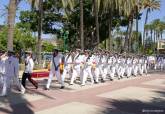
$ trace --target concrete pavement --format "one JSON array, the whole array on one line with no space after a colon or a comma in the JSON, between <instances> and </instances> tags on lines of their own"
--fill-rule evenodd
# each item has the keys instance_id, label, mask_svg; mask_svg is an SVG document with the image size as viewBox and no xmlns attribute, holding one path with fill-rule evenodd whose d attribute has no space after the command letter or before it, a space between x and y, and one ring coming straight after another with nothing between
<instances>
[{"instance_id":1,"label":"concrete pavement","mask_svg":"<svg viewBox=\"0 0 165 114\"><path fill-rule=\"evenodd\" d=\"M51 89L48 91L43 90L46 83L45 79L38 80L39 84L39 89L37 90L30 84L28 84L28 88L26 94L22 95L14 90L8 95L10 96L0 98L0 114L68 114L125 114L165 114L165 73L161 73L157 72L159 73L154 73L147 76L132 77L128 79L126 78L121 80L109 81L105 83L96 84L92 85L88 84L82 87L80 85L76 84L72 86L66 85L66 88L63 90L59 89L60 85L54 80L51 86Z\"/></svg>"}]
</instances>

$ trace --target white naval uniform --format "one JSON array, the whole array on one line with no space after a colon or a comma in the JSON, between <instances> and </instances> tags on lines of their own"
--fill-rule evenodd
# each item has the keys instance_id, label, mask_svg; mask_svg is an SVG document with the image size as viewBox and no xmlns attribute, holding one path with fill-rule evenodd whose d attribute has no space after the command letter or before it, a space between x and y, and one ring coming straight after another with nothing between
<instances>
[{"instance_id":1,"label":"white naval uniform","mask_svg":"<svg viewBox=\"0 0 165 114\"><path fill-rule=\"evenodd\" d=\"M126 61L125 58L122 58L121 61L121 76L123 79L126 69L126 63L125 65Z\"/></svg>"},{"instance_id":2,"label":"white naval uniform","mask_svg":"<svg viewBox=\"0 0 165 114\"><path fill-rule=\"evenodd\" d=\"M74 60L73 74L72 75L71 79L70 84L73 85L74 81L78 75L80 78L80 82L82 85L83 77L83 66L85 62L85 58L86 60L85 55L77 55Z\"/></svg>"},{"instance_id":3,"label":"white naval uniform","mask_svg":"<svg viewBox=\"0 0 165 114\"><path fill-rule=\"evenodd\" d=\"M66 76L70 76L67 78L71 79L72 75L72 70L71 72L73 63L72 59L72 56L70 55L66 55L65 60L64 69L63 73L61 77L62 77L62 80L65 80Z\"/></svg>"},{"instance_id":4,"label":"white naval uniform","mask_svg":"<svg viewBox=\"0 0 165 114\"><path fill-rule=\"evenodd\" d=\"M5 68L4 81L2 92L2 96L7 95L7 89L11 87L12 83L13 80L14 82L14 83L21 92L23 93L25 92L25 88L23 87L19 81L18 77L19 75L19 62L17 58L12 56L10 56L10 58L9 56L7 60L6 58L5 64Z\"/></svg>"},{"instance_id":5,"label":"white naval uniform","mask_svg":"<svg viewBox=\"0 0 165 114\"><path fill-rule=\"evenodd\" d=\"M107 65L106 62L106 57L104 56L100 56L102 55L98 56L99 60L98 65L99 71L99 75L101 75L101 79L104 81L106 77L107 73L107 69L105 69L105 65Z\"/></svg>"},{"instance_id":6,"label":"white naval uniform","mask_svg":"<svg viewBox=\"0 0 165 114\"><path fill-rule=\"evenodd\" d=\"M4 81L2 80L4 80L5 68L5 60L0 59L0 85L1 87Z\"/></svg>"},{"instance_id":7,"label":"white naval uniform","mask_svg":"<svg viewBox=\"0 0 165 114\"><path fill-rule=\"evenodd\" d=\"M143 61L144 65L143 63L143 69L144 67L143 72L144 73L147 75L148 71L148 65L147 67L148 63L147 59L144 58Z\"/></svg>"},{"instance_id":8,"label":"white naval uniform","mask_svg":"<svg viewBox=\"0 0 165 114\"><path fill-rule=\"evenodd\" d=\"M118 79L122 78L122 64L121 66L122 62L120 57L119 59L118 57L116 67L116 71L118 78Z\"/></svg>"},{"instance_id":9,"label":"white naval uniform","mask_svg":"<svg viewBox=\"0 0 165 114\"><path fill-rule=\"evenodd\" d=\"M141 75L143 75L144 69L143 63L143 59L141 57L138 62L138 73Z\"/></svg>"},{"instance_id":10,"label":"white naval uniform","mask_svg":"<svg viewBox=\"0 0 165 114\"><path fill-rule=\"evenodd\" d=\"M82 85L86 85L85 84L87 80L88 75L89 76L91 80L91 84L95 83L94 82L93 76L94 77L92 73L92 66L94 57L90 56L92 57L90 57L86 60L85 67L83 71L83 78Z\"/></svg>"},{"instance_id":11,"label":"white naval uniform","mask_svg":"<svg viewBox=\"0 0 165 114\"><path fill-rule=\"evenodd\" d=\"M136 76L137 76L138 72L137 59L133 59L133 75Z\"/></svg>"},{"instance_id":12,"label":"white naval uniform","mask_svg":"<svg viewBox=\"0 0 165 114\"><path fill-rule=\"evenodd\" d=\"M108 61L110 72L109 74L112 81L114 79L116 71L116 66L115 68L116 63L114 62L116 62L115 57L110 57L110 59Z\"/></svg>"},{"instance_id":13,"label":"white naval uniform","mask_svg":"<svg viewBox=\"0 0 165 114\"><path fill-rule=\"evenodd\" d=\"M100 73L99 68L99 57L97 55L93 55L93 60L92 61L93 65L92 68L93 66L92 71L94 79L94 80L97 84L99 81L99 77Z\"/></svg>"},{"instance_id":14,"label":"white naval uniform","mask_svg":"<svg viewBox=\"0 0 165 114\"><path fill-rule=\"evenodd\" d=\"M127 65L126 72L128 79L132 74L132 61L129 57L126 62Z\"/></svg>"},{"instance_id":15,"label":"white naval uniform","mask_svg":"<svg viewBox=\"0 0 165 114\"><path fill-rule=\"evenodd\" d=\"M108 63L107 59L109 58L105 55L103 56L101 62L102 60L102 79L105 80L108 74L109 69L108 65L107 61Z\"/></svg>"},{"instance_id":16,"label":"white naval uniform","mask_svg":"<svg viewBox=\"0 0 165 114\"><path fill-rule=\"evenodd\" d=\"M163 58L163 70L165 70L165 58Z\"/></svg>"},{"instance_id":17,"label":"white naval uniform","mask_svg":"<svg viewBox=\"0 0 165 114\"><path fill-rule=\"evenodd\" d=\"M62 80L60 70L60 65L62 61L62 56L63 58L62 54L58 54L57 56L52 58L50 71L48 81L46 87L48 90L50 86L50 85L54 75L55 75L58 81L61 85L62 86L64 86L64 80Z\"/></svg>"}]
</instances>

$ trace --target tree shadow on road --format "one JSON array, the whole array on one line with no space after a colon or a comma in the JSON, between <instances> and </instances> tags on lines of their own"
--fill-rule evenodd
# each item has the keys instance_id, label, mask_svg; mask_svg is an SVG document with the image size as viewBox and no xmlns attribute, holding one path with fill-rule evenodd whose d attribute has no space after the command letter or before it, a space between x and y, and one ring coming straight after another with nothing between
<instances>
[{"instance_id":1,"label":"tree shadow on road","mask_svg":"<svg viewBox=\"0 0 165 114\"><path fill-rule=\"evenodd\" d=\"M152 97L152 100L148 102L146 102L139 100L130 100L132 99L124 100L110 100L105 102L107 103L109 107L113 107L111 108L107 108L100 113L105 114L165 114L165 92L163 91L153 91L157 94L159 94L158 97Z\"/></svg>"},{"instance_id":2,"label":"tree shadow on road","mask_svg":"<svg viewBox=\"0 0 165 114\"><path fill-rule=\"evenodd\" d=\"M5 97L1 97L0 100L0 114L34 114L33 110L32 109L34 106L25 99L22 94L18 93L11 93L11 94Z\"/></svg>"},{"instance_id":3,"label":"tree shadow on road","mask_svg":"<svg viewBox=\"0 0 165 114\"><path fill-rule=\"evenodd\" d=\"M42 98L43 97L50 99L55 99L55 98L48 95L43 92L42 92L38 90L30 89L26 89L26 93L24 95L20 93L16 92L15 88L10 92L9 92L8 96L4 97L0 97L0 114L2 113L5 114L34 114L33 108L38 106L34 106L30 103L30 99L27 98L31 97L35 99L37 98L38 100L38 96ZM30 97L27 97L28 96Z\"/></svg>"}]
</instances>

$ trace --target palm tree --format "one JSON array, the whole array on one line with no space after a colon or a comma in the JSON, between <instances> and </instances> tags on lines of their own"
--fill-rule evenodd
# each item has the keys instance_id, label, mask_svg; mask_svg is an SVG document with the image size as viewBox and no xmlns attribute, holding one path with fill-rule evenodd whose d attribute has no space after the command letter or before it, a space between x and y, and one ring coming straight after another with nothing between
<instances>
[{"instance_id":1,"label":"palm tree","mask_svg":"<svg viewBox=\"0 0 165 114\"><path fill-rule=\"evenodd\" d=\"M80 12L80 40L81 44L80 42L81 48L83 51L85 47L84 46L84 19L82 18L84 18L83 14L84 16L83 9L84 0L79 0ZM70 9L73 9L76 4L77 0L62 0L62 4L65 10L69 5Z\"/></svg>"},{"instance_id":2,"label":"palm tree","mask_svg":"<svg viewBox=\"0 0 165 114\"><path fill-rule=\"evenodd\" d=\"M83 0L79 0L80 4L79 2L80 8L80 34L81 44L81 48L83 51L85 47L84 46L84 24L83 26L84 21L83 20L84 17L83 14L84 16L83 11Z\"/></svg>"},{"instance_id":3,"label":"palm tree","mask_svg":"<svg viewBox=\"0 0 165 114\"><path fill-rule=\"evenodd\" d=\"M147 44L145 43L149 41L146 41L148 38L149 33L150 29L150 25L148 24L146 24L144 28L145 28L145 34L146 40L145 39L144 44Z\"/></svg>"},{"instance_id":4,"label":"palm tree","mask_svg":"<svg viewBox=\"0 0 165 114\"><path fill-rule=\"evenodd\" d=\"M152 25L154 29L153 28L154 36L154 50L156 48L157 44L157 39L158 41L160 34L159 36L160 32L160 28L159 27L160 23L160 19L155 19L152 23Z\"/></svg>"},{"instance_id":5,"label":"palm tree","mask_svg":"<svg viewBox=\"0 0 165 114\"><path fill-rule=\"evenodd\" d=\"M42 26L43 20L42 22L43 14L43 0L39 0L39 16L38 21L39 19L38 26L38 42L37 55L39 65L41 62L41 49L42 45L41 47L42 43L41 45L42 31Z\"/></svg>"},{"instance_id":6,"label":"palm tree","mask_svg":"<svg viewBox=\"0 0 165 114\"><path fill-rule=\"evenodd\" d=\"M36 53L37 51L37 56L38 64L41 64L41 54L42 48L41 50L42 45L41 47L42 43L41 45L42 35L42 26L43 20L42 22L43 14L43 0L29 0L30 4L31 2L32 10L35 8L39 10L38 21L38 38L37 45L37 49Z\"/></svg>"},{"instance_id":7,"label":"palm tree","mask_svg":"<svg viewBox=\"0 0 165 114\"><path fill-rule=\"evenodd\" d=\"M145 21L144 25L146 25L148 20L148 16L151 11L155 10L159 10L160 8L160 1L158 0L142 0L142 2L141 3L143 8L146 9L147 9L146 14ZM146 45L144 44L145 38L145 28L144 26L143 39L143 45Z\"/></svg>"},{"instance_id":8,"label":"palm tree","mask_svg":"<svg viewBox=\"0 0 165 114\"><path fill-rule=\"evenodd\" d=\"M106 46L107 44L106 48L107 46L108 50L112 50L112 46L113 42L112 37L112 21L113 15L112 15L114 10L118 10L121 14L121 9L119 8L122 8L118 6L120 6L121 3L122 5L122 0L101 0L103 1L99 3L102 4L103 9L103 13L106 12L107 12L109 16L107 17L109 18L108 21L109 28L108 26L109 30L108 29L109 36L107 41L106 42Z\"/></svg>"},{"instance_id":9,"label":"palm tree","mask_svg":"<svg viewBox=\"0 0 165 114\"><path fill-rule=\"evenodd\" d=\"M131 7L131 9L129 13L127 14L129 14L128 17L129 20L127 28L127 33L125 37L124 51L127 52L129 52L129 47L130 47L129 43L130 45L129 40L131 37L133 27L134 15L136 15L137 17L138 11L137 3L134 1L135 2L131 1L133 2L129 4L130 5L126 7L132 6ZM136 27L138 27L137 25ZM138 30L138 28L136 29ZM138 33L138 31L136 32Z\"/></svg>"},{"instance_id":10,"label":"palm tree","mask_svg":"<svg viewBox=\"0 0 165 114\"><path fill-rule=\"evenodd\" d=\"M158 26L160 34L160 38L163 39L163 32L165 29L165 22L161 21L160 21Z\"/></svg>"},{"instance_id":11,"label":"palm tree","mask_svg":"<svg viewBox=\"0 0 165 114\"><path fill-rule=\"evenodd\" d=\"M98 10L100 2L100 0L94 0L94 11L95 17L96 31L97 43L98 47L100 42L99 33L99 28L98 15Z\"/></svg>"},{"instance_id":12,"label":"palm tree","mask_svg":"<svg viewBox=\"0 0 165 114\"><path fill-rule=\"evenodd\" d=\"M15 21L16 11L17 5L19 4L20 0L10 0L9 2L8 15L8 19L7 23L8 27L7 37L8 41L7 44L7 48L8 50L13 51L13 42L14 28Z\"/></svg>"}]
</instances>

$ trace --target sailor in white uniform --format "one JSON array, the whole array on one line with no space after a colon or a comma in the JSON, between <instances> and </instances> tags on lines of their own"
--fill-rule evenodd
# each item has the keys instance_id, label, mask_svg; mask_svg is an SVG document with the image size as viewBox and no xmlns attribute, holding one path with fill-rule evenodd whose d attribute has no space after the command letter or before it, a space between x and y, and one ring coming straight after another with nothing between
<instances>
[{"instance_id":1,"label":"sailor in white uniform","mask_svg":"<svg viewBox=\"0 0 165 114\"><path fill-rule=\"evenodd\" d=\"M8 57L5 61L5 69L4 78L4 82L1 96L6 96L7 94L8 89L11 89L13 81L14 82L14 86L15 84L16 86L23 95L25 93L25 89L19 81L18 77L19 75L19 63L18 59L14 56L14 52L12 51L8 51Z\"/></svg>"},{"instance_id":2,"label":"sailor in white uniform","mask_svg":"<svg viewBox=\"0 0 165 114\"><path fill-rule=\"evenodd\" d=\"M89 76L91 80L91 84L95 83L94 82L94 77L92 73L92 66L94 57L91 55L89 55L86 51L86 55L87 59L86 57L86 62L84 66L83 75L83 76L82 86L84 86L87 80L88 76Z\"/></svg>"},{"instance_id":3,"label":"sailor in white uniform","mask_svg":"<svg viewBox=\"0 0 165 114\"><path fill-rule=\"evenodd\" d=\"M96 85L99 81L100 72L99 67L99 57L96 52L95 54L91 56L93 57L92 64L93 62L92 69L92 73L94 78L94 82Z\"/></svg>"},{"instance_id":4,"label":"sailor in white uniform","mask_svg":"<svg viewBox=\"0 0 165 114\"><path fill-rule=\"evenodd\" d=\"M44 89L49 90L50 86L52 80L54 75L55 75L58 81L61 85L61 88L59 89L63 89L64 87L64 79L63 81L61 77L60 66L64 60L62 59L64 59L62 55L63 54L60 54L58 49L54 49L53 57L51 62L51 66L49 76L46 86L46 88Z\"/></svg>"},{"instance_id":5,"label":"sailor in white uniform","mask_svg":"<svg viewBox=\"0 0 165 114\"><path fill-rule=\"evenodd\" d=\"M70 79L71 79L72 75L72 69L73 61L72 57L73 59L72 54L71 52L69 53L65 56L65 58L64 69L61 77L62 77L63 82L64 81L66 77Z\"/></svg>"},{"instance_id":6,"label":"sailor in white uniform","mask_svg":"<svg viewBox=\"0 0 165 114\"><path fill-rule=\"evenodd\" d=\"M5 68L5 52L1 50L0 51L0 86L2 87L4 81L2 80L4 80Z\"/></svg>"},{"instance_id":7,"label":"sailor in white uniform","mask_svg":"<svg viewBox=\"0 0 165 114\"><path fill-rule=\"evenodd\" d=\"M83 58L83 56L79 51L78 49L75 53L75 55L73 61L74 65L73 66L73 71L70 83L71 86L72 84L73 86L74 82L79 75L80 78L80 82L82 82L82 72L81 65L84 63L81 63Z\"/></svg>"},{"instance_id":8,"label":"sailor in white uniform","mask_svg":"<svg viewBox=\"0 0 165 114\"><path fill-rule=\"evenodd\" d=\"M138 65L137 67L138 62L137 58L133 58L133 75L136 76L138 75Z\"/></svg>"},{"instance_id":9,"label":"sailor in white uniform","mask_svg":"<svg viewBox=\"0 0 165 114\"><path fill-rule=\"evenodd\" d=\"M129 78L132 74L132 61L130 57L128 57L126 61L127 68L126 69L127 78Z\"/></svg>"}]
</instances>

